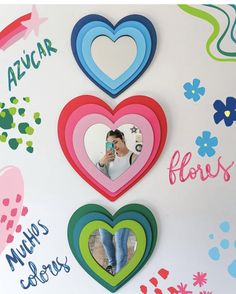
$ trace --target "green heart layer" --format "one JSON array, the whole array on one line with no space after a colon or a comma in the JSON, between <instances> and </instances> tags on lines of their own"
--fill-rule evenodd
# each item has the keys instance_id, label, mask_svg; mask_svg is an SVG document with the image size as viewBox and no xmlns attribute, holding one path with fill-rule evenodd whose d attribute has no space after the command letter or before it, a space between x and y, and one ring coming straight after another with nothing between
<instances>
[{"instance_id":1,"label":"green heart layer","mask_svg":"<svg viewBox=\"0 0 236 294\"><path fill-rule=\"evenodd\" d=\"M88 266L95 272L99 274L101 278L112 286L116 286L130 274L140 262L145 251L146 245L146 237L145 232L143 228L139 223L132 220L125 221L121 221L113 228L106 223L102 221L95 221L91 222L85 226L81 233L79 240L79 245L81 250L81 254L83 258L87 261ZM120 229L125 228L132 230L136 237L137 243L137 247L134 255L132 259L127 263L125 267L121 269L118 273L113 276L104 270L96 261L91 254L89 246L89 238L94 231L101 228L108 231L114 235L116 231Z\"/></svg>"},{"instance_id":2,"label":"green heart layer","mask_svg":"<svg viewBox=\"0 0 236 294\"><path fill-rule=\"evenodd\" d=\"M110 291L114 292L122 286L142 268L149 258L155 246L157 237L157 227L155 219L151 211L144 206L136 204L127 205L123 207L113 216L105 209L98 205L90 204L82 207L75 211L70 220L68 226L68 239L70 247L76 259L79 263L93 278ZM128 228L133 231L137 239L137 249L132 259L128 263L120 272L113 276L106 272L96 261L92 256L88 244L89 236L99 228L103 228L112 233L113 234L121 228Z\"/></svg>"}]
</instances>

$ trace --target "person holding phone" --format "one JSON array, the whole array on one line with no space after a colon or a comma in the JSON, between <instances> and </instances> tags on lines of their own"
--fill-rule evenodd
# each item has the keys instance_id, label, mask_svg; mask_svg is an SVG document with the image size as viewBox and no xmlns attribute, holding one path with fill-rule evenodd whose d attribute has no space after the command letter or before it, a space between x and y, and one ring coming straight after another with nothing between
<instances>
[{"instance_id":1,"label":"person holding phone","mask_svg":"<svg viewBox=\"0 0 236 294\"><path fill-rule=\"evenodd\" d=\"M96 165L98 169L106 175L112 180L116 179L122 174L134 163L138 156L138 155L128 149L125 140L124 133L117 129L115 131L111 130L107 133L106 138L106 146L105 144L106 151L105 155L102 157Z\"/></svg>"}]
</instances>

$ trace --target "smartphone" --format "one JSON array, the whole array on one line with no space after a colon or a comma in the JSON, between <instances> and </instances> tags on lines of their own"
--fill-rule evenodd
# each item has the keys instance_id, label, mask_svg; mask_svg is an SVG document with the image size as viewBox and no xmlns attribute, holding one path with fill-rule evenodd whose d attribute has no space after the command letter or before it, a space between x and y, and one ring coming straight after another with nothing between
<instances>
[{"instance_id":1,"label":"smartphone","mask_svg":"<svg viewBox=\"0 0 236 294\"><path fill-rule=\"evenodd\" d=\"M106 142L105 146L106 150L107 153L108 150L112 150L112 152L115 156L115 150L114 143L110 142Z\"/></svg>"},{"instance_id":2,"label":"smartphone","mask_svg":"<svg viewBox=\"0 0 236 294\"><path fill-rule=\"evenodd\" d=\"M106 151L109 151L107 150L111 149L113 153L115 151L114 144L115 143L110 142L106 142L105 149L106 147Z\"/></svg>"}]
</instances>

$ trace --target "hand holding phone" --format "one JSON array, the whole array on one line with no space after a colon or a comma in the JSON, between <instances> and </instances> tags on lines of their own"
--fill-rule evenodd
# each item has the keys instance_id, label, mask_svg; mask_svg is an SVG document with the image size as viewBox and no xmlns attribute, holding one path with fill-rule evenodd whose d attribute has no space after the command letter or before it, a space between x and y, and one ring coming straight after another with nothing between
<instances>
[{"instance_id":1,"label":"hand holding phone","mask_svg":"<svg viewBox=\"0 0 236 294\"><path fill-rule=\"evenodd\" d=\"M105 146L106 150L106 154L110 149L114 155L115 153L114 143L110 142L106 142Z\"/></svg>"},{"instance_id":2,"label":"hand holding phone","mask_svg":"<svg viewBox=\"0 0 236 294\"><path fill-rule=\"evenodd\" d=\"M103 158L99 162L101 166L106 165L110 164L109 163L109 162L114 161L115 157L115 150L114 143L110 142L106 142L105 146L106 152L106 153Z\"/></svg>"},{"instance_id":3,"label":"hand holding phone","mask_svg":"<svg viewBox=\"0 0 236 294\"><path fill-rule=\"evenodd\" d=\"M106 142L105 146L106 150L106 155L108 156L108 160L110 161L114 161L115 157L115 148L114 143L110 142Z\"/></svg>"}]
</instances>

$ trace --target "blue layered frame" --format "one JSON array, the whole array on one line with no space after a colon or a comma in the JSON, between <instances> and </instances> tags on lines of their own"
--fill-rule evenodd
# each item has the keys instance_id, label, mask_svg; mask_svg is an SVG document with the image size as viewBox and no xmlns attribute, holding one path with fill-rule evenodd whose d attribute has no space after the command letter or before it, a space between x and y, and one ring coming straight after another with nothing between
<instances>
[{"instance_id":1,"label":"blue layered frame","mask_svg":"<svg viewBox=\"0 0 236 294\"><path fill-rule=\"evenodd\" d=\"M79 20L74 26L71 37L71 45L73 54L79 66L89 79L110 96L115 99L118 96L137 80L144 72L147 69L153 58L157 47L157 35L154 27L150 21L144 16L135 14L127 16L122 19L114 26L105 18L99 15L93 14L92 15L88 15ZM101 36L105 36L109 38L114 42L121 37L127 36L132 38L136 44L137 50L137 55L133 62L126 71L114 80L101 71L94 61L91 54L91 47L94 40Z\"/></svg>"}]
</instances>

